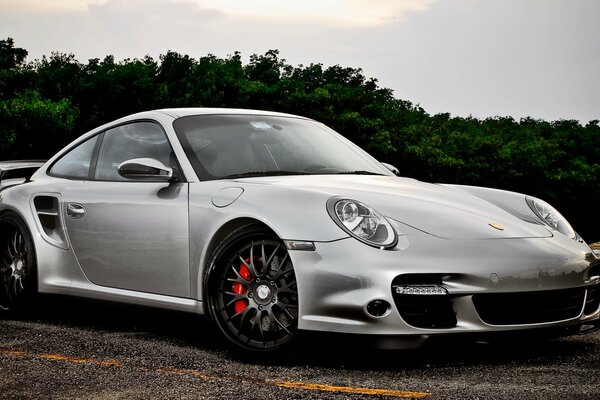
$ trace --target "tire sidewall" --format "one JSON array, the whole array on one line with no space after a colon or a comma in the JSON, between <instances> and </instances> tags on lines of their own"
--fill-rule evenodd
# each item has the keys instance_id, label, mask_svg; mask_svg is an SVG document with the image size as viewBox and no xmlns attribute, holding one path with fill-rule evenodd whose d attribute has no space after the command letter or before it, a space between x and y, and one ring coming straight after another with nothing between
<instances>
[{"instance_id":1,"label":"tire sidewall","mask_svg":"<svg viewBox=\"0 0 600 400\"><path fill-rule=\"evenodd\" d=\"M3 291L3 287L0 285L0 312L4 312L14 314L22 313L30 309L33 302L37 294L38 279L37 274L37 260L34 243L29 229L23 219L16 213L12 211L8 211L0 216L0 229L7 224L11 225L20 231L25 242L26 258L26 278L24 291L20 297L16 299L9 299ZM2 237L2 241L1 245L4 246L6 238ZM0 251L4 251L1 247Z\"/></svg>"}]
</instances>

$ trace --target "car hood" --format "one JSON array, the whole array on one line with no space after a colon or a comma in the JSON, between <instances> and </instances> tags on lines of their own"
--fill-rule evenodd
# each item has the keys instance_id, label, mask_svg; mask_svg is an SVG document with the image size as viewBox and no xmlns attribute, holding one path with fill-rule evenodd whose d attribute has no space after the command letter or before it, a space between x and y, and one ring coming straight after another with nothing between
<instances>
[{"instance_id":1,"label":"car hood","mask_svg":"<svg viewBox=\"0 0 600 400\"><path fill-rule=\"evenodd\" d=\"M389 218L401 223L399 228L402 232L402 225L407 225L438 237L448 239L483 239L548 237L552 236L551 232L540 225L522 220L491 203L468 193L450 187L422 182L412 179L382 176L332 175L305 176L264 177L239 180L239 182L281 187L296 190L310 191L327 198L338 196L360 201L374 208Z\"/></svg>"}]
</instances>

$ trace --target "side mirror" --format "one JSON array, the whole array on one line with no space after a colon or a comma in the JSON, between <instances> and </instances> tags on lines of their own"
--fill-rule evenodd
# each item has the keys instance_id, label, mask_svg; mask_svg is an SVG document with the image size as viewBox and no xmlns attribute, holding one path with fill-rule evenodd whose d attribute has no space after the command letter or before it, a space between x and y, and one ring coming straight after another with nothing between
<instances>
[{"instance_id":1,"label":"side mirror","mask_svg":"<svg viewBox=\"0 0 600 400\"><path fill-rule=\"evenodd\" d=\"M394 166L390 164L383 162L380 163L384 166L394 174L394 175L399 176L400 176L400 171Z\"/></svg>"},{"instance_id":2,"label":"side mirror","mask_svg":"<svg viewBox=\"0 0 600 400\"><path fill-rule=\"evenodd\" d=\"M136 179L156 181L168 181L172 179L173 175L173 169L166 166L156 159L148 158L138 158L136 159L127 160L118 165L118 172L120 176L129 179Z\"/></svg>"}]
</instances>

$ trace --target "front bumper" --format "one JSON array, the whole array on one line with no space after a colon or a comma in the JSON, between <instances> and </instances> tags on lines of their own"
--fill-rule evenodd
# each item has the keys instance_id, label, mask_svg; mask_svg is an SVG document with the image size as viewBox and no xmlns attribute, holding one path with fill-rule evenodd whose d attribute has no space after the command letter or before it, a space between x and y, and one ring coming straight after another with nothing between
<instances>
[{"instance_id":1,"label":"front bumper","mask_svg":"<svg viewBox=\"0 0 600 400\"><path fill-rule=\"evenodd\" d=\"M564 237L486 240L445 240L425 234L402 235L396 249L381 250L367 246L351 238L325 243L315 243L316 251L290 251L298 282L299 298L299 328L303 330L333 332L394 337L401 335L418 342L429 336L542 330L584 325L597 326L600 315L600 282L599 276L600 262L587 246ZM423 314L424 322L410 318L415 306L399 300L393 288L400 282L434 284L443 288L448 294L434 299L437 304L428 304L424 295L412 295L418 304L415 309ZM389 305L388 310L380 316L374 316L366 309L373 300L382 300ZM568 312L561 312L563 301L571 308ZM440 322L435 318L447 318Z\"/></svg>"}]
</instances>

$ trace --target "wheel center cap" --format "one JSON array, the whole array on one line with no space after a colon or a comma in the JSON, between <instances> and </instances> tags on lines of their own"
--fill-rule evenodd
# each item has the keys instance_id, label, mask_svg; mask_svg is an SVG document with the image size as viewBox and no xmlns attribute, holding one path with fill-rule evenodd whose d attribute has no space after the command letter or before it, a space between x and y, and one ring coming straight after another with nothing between
<instances>
[{"instance_id":1,"label":"wheel center cap","mask_svg":"<svg viewBox=\"0 0 600 400\"><path fill-rule=\"evenodd\" d=\"M264 300L268 298L271 292L270 288L266 285L261 285L256 289L256 293L259 299Z\"/></svg>"},{"instance_id":2,"label":"wheel center cap","mask_svg":"<svg viewBox=\"0 0 600 400\"><path fill-rule=\"evenodd\" d=\"M23 274L24 268L24 262L18 259L13 261L10 267L12 270L12 275L18 278Z\"/></svg>"}]
</instances>

